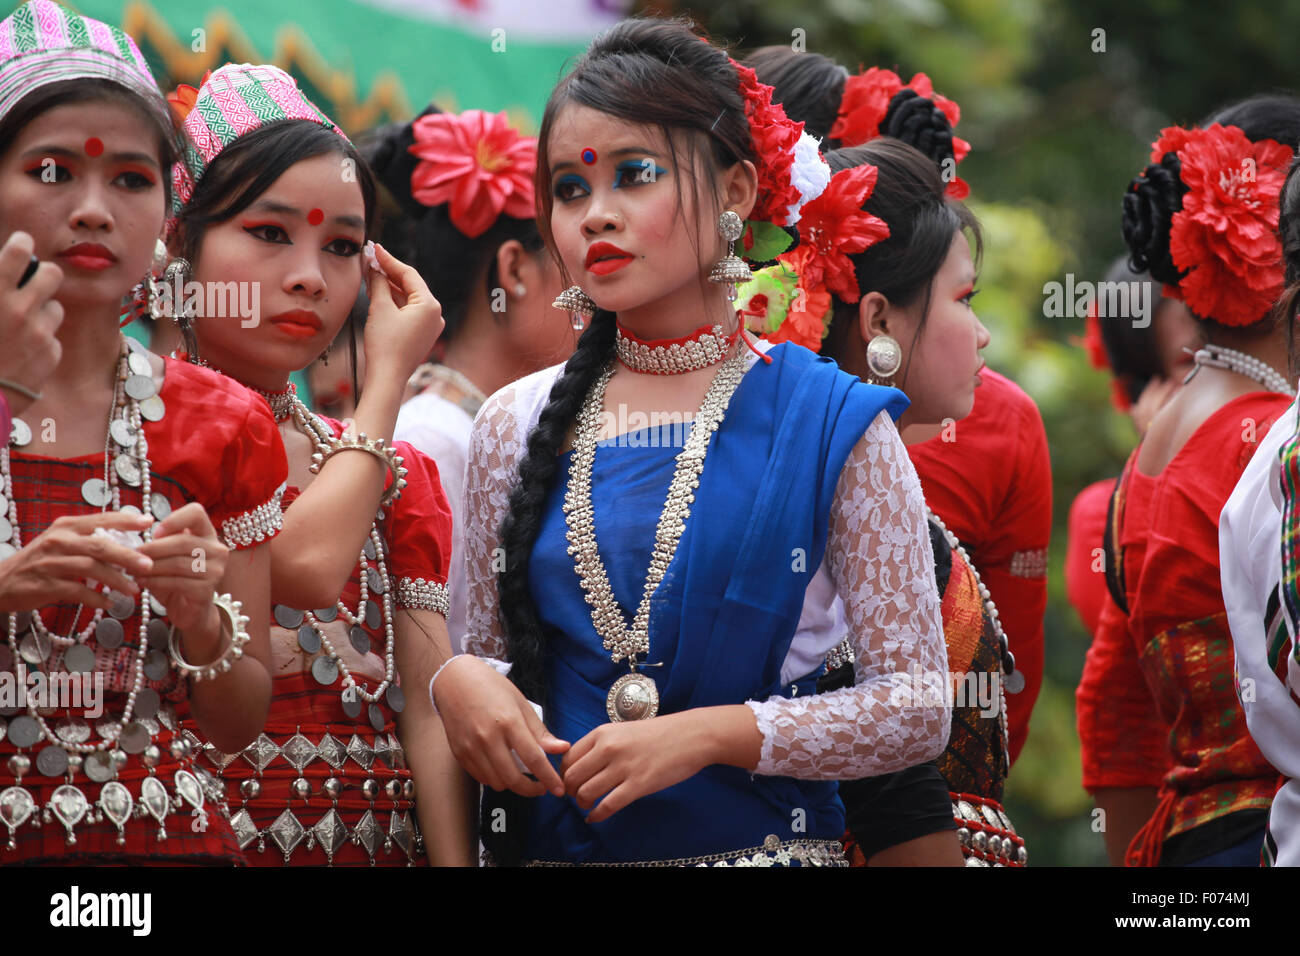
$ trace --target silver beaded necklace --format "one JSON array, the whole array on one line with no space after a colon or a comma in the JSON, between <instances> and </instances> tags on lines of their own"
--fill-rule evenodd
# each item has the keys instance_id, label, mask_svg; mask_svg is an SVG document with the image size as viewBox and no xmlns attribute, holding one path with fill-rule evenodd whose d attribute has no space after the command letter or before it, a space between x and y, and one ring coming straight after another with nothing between
<instances>
[{"instance_id":1,"label":"silver beaded necklace","mask_svg":"<svg viewBox=\"0 0 1300 956\"><path fill-rule=\"evenodd\" d=\"M595 534L591 482L604 395L615 366L611 363L592 386L576 421L572 464L563 504L570 554L574 556L576 573L591 609L593 624L614 661L627 659L630 672L615 681L607 697L607 713L611 721L647 719L657 714L659 702L657 686L649 676L637 672L636 657L649 651L648 631L651 599L672 561L688 520L702 471L709 441L720 425L732 397L745 372L747 355L739 350L723 364L710 385L683 448L678 455L667 498L657 524L653 551L640 603L630 629L615 599L600 555Z\"/></svg>"},{"instance_id":2,"label":"silver beaded necklace","mask_svg":"<svg viewBox=\"0 0 1300 956\"><path fill-rule=\"evenodd\" d=\"M1184 379L1184 384L1189 383L1201 367L1208 366L1229 370L1253 379L1270 391L1291 396L1293 390L1287 378L1260 359L1237 350L1214 344L1208 344L1197 350L1183 349L1192 355L1195 366Z\"/></svg>"}]
</instances>

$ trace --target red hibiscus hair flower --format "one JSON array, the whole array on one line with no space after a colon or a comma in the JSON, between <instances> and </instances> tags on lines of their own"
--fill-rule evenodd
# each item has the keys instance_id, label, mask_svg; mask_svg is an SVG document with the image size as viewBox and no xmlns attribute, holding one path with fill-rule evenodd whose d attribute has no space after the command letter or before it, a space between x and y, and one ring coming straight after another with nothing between
<instances>
[{"instance_id":1,"label":"red hibiscus hair flower","mask_svg":"<svg viewBox=\"0 0 1300 956\"><path fill-rule=\"evenodd\" d=\"M471 240L486 232L502 213L521 220L535 216L533 183L537 146L536 138L522 137L510 125L505 112L493 114L471 109L458 115L445 113L431 114L417 118L411 125L415 142L408 151L422 159L411 175L412 198L428 207L448 203L450 221Z\"/></svg>"},{"instance_id":2,"label":"red hibiscus hair flower","mask_svg":"<svg viewBox=\"0 0 1300 956\"><path fill-rule=\"evenodd\" d=\"M1284 285L1281 243L1277 234L1280 194L1293 153L1290 148L1273 140L1251 141L1239 127L1216 124L1204 129L1165 129L1153 147L1153 162L1172 150L1180 158L1180 177L1189 190L1182 198L1182 209L1171 217L1170 252L1174 265L1185 273L1175 292L1198 315L1228 326L1245 326L1259 321L1272 307Z\"/></svg>"},{"instance_id":3,"label":"red hibiscus hair flower","mask_svg":"<svg viewBox=\"0 0 1300 956\"><path fill-rule=\"evenodd\" d=\"M815 281L809 281L805 276L816 272L810 265L816 260L817 252L810 246L800 245L790 252L782 255L779 259L799 277L796 287L797 292L784 320L776 331L764 337L774 344L790 341L816 352L820 350L822 341L829 329L827 319L832 309L832 297L823 285Z\"/></svg>"},{"instance_id":4,"label":"red hibiscus hair flower","mask_svg":"<svg viewBox=\"0 0 1300 956\"><path fill-rule=\"evenodd\" d=\"M925 73L916 73L906 85L893 70L872 67L863 73L849 77L846 81L837 118L829 133L830 138L838 140L844 147L861 145L881 135L880 124L886 117L891 101L902 89L907 88L930 100L943 112L954 131L952 143L955 163L960 163L970 152L970 144L954 134L961 115L960 108L956 102L935 92L930 78ZM969 196L969 185L958 176L947 183L946 193L950 198L961 200Z\"/></svg>"}]
</instances>

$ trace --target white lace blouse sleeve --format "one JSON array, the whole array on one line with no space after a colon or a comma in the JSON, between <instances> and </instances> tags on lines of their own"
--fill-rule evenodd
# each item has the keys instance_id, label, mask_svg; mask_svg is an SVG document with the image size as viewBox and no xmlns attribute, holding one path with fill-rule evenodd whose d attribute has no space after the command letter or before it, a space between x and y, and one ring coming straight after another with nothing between
<instances>
[{"instance_id":1,"label":"white lace blouse sleeve","mask_svg":"<svg viewBox=\"0 0 1300 956\"><path fill-rule=\"evenodd\" d=\"M480 657L504 662L506 654L505 633L500 619L495 556L498 552L500 525L508 510L508 499L515 480L518 461L523 449L515 414L514 391L508 387L490 397L479 412L471 434L464 491L465 564L467 593L465 651Z\"/></svg>"},{"instance_id":2,"label":"white lace blouse sleeve","mask_svg":"<svg viewBox=\"0 0 1300 956\"><path fill-rule=\"evenodd\" d=\"M841 472L831 512L827 554L837 594L843 599L856 657L856 685L821 695L747 702L756 716L763 743L756 773L808 779L854 779L893 772L934 759L946 748L951 717L941 695L923 691L947 679L947 660L924 499L919 480L891 418L882 411L860 439Z\"/></svg>"}]
</instances>

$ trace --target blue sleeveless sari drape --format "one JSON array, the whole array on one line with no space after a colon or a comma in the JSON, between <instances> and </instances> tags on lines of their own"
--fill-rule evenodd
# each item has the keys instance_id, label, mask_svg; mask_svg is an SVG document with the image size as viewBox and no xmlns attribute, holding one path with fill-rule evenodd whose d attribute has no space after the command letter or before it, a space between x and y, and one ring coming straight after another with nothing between
<instances>
[{"instance_id":1,"label":"blue sleeveless sari drape","mask_svg":"<svg viewBox=\"0 0 1300 956\"><path fill-rule=\"evenodd\" d=\"M651 603L649 673L660 687L661 713L813 692L817 671L782 687L780 672L800 617L807 585L823 560L829 512L843 463L871 421L883 410L897 418L909 403L896 389L866 385L806 349L786 343L771 349L772 364L759 363L744 376L710 447L680 547ZM607 820L591 826L572 798L539 797L534 802L525 858L546 861L593 862L645 861L721 853L760 845L769 834L788 839L839 839L845 822L835 783L756 775L740 768L713 765L677 785L636 801ZM549 658L546 724L559 737L574 743L607 720L605 698L613 681L629 671L626 661L613 662L596 633L569 553L562 507L572 453L562 456L559 476L548 498L530 565L530 589L545 625ZM600 443L591 481L598 546L615 596L629 623L642 596L655 530L686 429L663 425Z\"/></svg>"}]
</instances>

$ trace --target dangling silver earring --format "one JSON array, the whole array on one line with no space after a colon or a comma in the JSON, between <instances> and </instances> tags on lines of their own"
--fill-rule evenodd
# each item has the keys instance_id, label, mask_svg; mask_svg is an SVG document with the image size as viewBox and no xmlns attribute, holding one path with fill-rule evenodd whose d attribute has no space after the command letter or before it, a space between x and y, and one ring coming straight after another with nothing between
<instances>
[{"instance_id":1,"label":"dangling silver earring","mask_svg":"<svg viewBox=\"0 0 1300 956\"><path fill-rule=\"evenodd\" d=\"M728 210L720 215L717 226L719 234L728 242L728 254L717 262L710 273L710 281L727 285L727 299L734 301L737 296L737 284L749 281L752 277L752 270L742 259L734 254L734 242L744 234L744 223L735 211Z\"/></svg>"},{"instance_id":2,"label":"dangling silver earring","mask_svg":"<svg viewBox=\"0 0 1300 956\"><path fill-rule=\"evenodd\" d=\"M889 385L889 381L900 368L902 355L898 341L888 334L881 334L872 338L866 347L866 357L869 373L868 379L872 384Z\"/></svg>"},{"instance_id":3,"label":"dangling silver earring","mask_svg":"<svg viewBox=\"0 0 1300 956\"><path fill-rule=\"evenodd\" d=\"M553 307L570 314L572 327L579 332L585 328L585 320L593 317L597 307L593 300L578 286L574 285L563 291L552 303Z\"/></svg>"}]
</instances>

